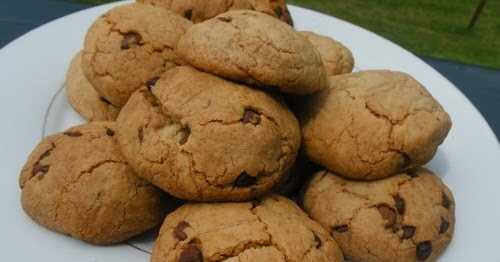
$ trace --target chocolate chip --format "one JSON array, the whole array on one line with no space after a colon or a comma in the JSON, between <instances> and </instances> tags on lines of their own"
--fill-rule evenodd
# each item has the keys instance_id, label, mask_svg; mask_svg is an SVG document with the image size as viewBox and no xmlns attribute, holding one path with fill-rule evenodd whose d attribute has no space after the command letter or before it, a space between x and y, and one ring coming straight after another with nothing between
<instances>
[{"instance_id":1,"label":"chocolate chip","mask_svg":"<svg viewBox=\"0 0 500 262\"><path fill-rule=\"evenodd\" d=\"M397 210L400 215L403 215L405 211L405 203L404 199L403 199L398 195L397 195L393 197L395 202L395 206Z\"/></svg>"},{"instance_id":2,"label":"chocolate chip","mask_svg":"<svg viewBox=\"0 0 500 262\"><path fill-rule=\"evenodd\" d=\"M274 11L277 17L281 17L283 12L283 11L280 6L276 6L278 7L274 8Z\"/></svg>"},{"instance_id":3,"label":"chocolate chip","mask_svg":"<svg viewBox=\"0 0 500 262\"><path fill-rule=\"evenodd\" d=\"M174 237L181 241L187 239L187 235L184 231L185 228L190 227L190 225L189 223L185 221L180 221L176 227L175 226L174 233Z\"/></svg>"},{"instance_id":4,"label":"chocolate chip","mask_svg":"<svg viewBox=\"0 0 500 262\"><path fill-rule=\"evenodd\" d=\"M337 225L332 227L332 230L337 232L339 233L343 233L348 231L349 230L348 225L344 224L340 225Z\"/></svg>"},{"instance_id":5,"label":"chocolate chip","mask_svg":"<svg viewBox=\"0 0 500 262\"><path fill-rule=\"evenodd\" d=\"M106 128L106 135L109 136L114 136L115 134L115 133L112 129L108 128Z\"/></svg>"},{"instance_id":6,"label":"chocolate chip","mask_svg":"<svg viewBox=\"0 0 500 262\"><path fill-rule=\"evenodd\" d=\"M186 126L186 127L181 128L178 132L179 136L178 142L180 145L184 145L187 142L191 132L190 128Z\"/></svg>"},{"instance_id":7,"label":"chocolate chip","mask_svg":"<svg viewBox=\"0 0 500 262\"><path fill-rule=\"evenodd\" d=\"M189 9L184 12L184 17L190 20L191 20L192 16L192 9Z\"/></svg>"},{"instance_id":8,"label":"chocolate chip","mask_svg":"<svg viewBox=\"0 0 500 262\"><path fill-rule=\"evenodd\" d=\"M449 226L449 222L443 218L441 218L441 222L439 232L441 234L445 233L448 230Z\"/></svg>"},{"instance_id":9,"label":"chocolate chip","mask_svg":"<svg viewBox=\"0 0 500 262\"><path fill-rule=\"evenodd\" d=\"M125 50L130 48L135 45L138 45L140 42L142 38L141 35L135 32L128 32L130 33L126 33L123 37L123 39L121 43L121 49Z\"/></svg>"},{"instance_id":10,"label":"chocolate chip","mask_svg":"<svg viewBox=\"0 0 500 262\"><path fill-rule=\"evenodd\" d=\"M403 232L401 239L409 239L413 237L415 233L416 229L414 226L406 225L405 224L402 228Z\"/></svg>"},{"instance_id":11,"label":"chocolate chip","mask_svg":"<svg viewBox=\"0 0 500 262\"><path fill-rule=\"evenodd\" d=\"M148 89L151 90L151 88L155 86L156 82L161 78L159 77L155 77L149 80L145 83Z\"/></svg>"},{"instance_id":12,"label":"chocolate chip","mask_svg":"<svg viewBox=\"0 0 500 262\"><path fill-rule=\"evenodd\" d=\"M100 100L105 103L109 105L111 105L111 102L110 102L106 99L103 97L99 97Z\"/></svg>"},{"instance_id":13,"label":"chocolate chip","mask_svg":"<svg viewBox=\"0 0 500 262\"><path fill-rule=\"evenodd\" d=\"M231 22L232 20L232 18L230 17L217 17L218 20L225 22Z\"/></svg>"},{"instance_id":14,"label":"chocolate chip","mask_svg":"<svg viewBox=\"0 0 500 262\"><path fill-rule=\"evenodd\" d=\"M72 137L78 137L82 136L82 133L78 131L67 131L63 133L64 135Z\"/></svg>"},{"instance_id":15,"label":"chocolate chip","mask_svg":"<svg viewBox=\"0 0 500 262\"><path fill-rule=\"evenodd\" d=\"M238 177L234 183L234 186L237 187L248 187L253 185L257 182L257 178L249 175L244 171L238 176Z\"/></svg>"},{"instance_id":16,"label":"chocolate chip","mask_svg":"<svg viewBox=\"0 0 500 262\"><path fill-rule=\"evenodd\" d=\"M418 260L425 260L431 255L432 251L432 243L429 241L419 242L416 248L416 255Z\"/></svg>"},{"instance_id":17,"label":"chocolate chip","mask_svg":"<svg viewBox=\"0 0 500 262\"><path fill-rule=\"evenodd\" d=\"M322 240L316 235L317 234L313 232L314 238L315 243L317 244L315 246L318 250L322 245Z\"/></svg>"},{"instance_id":18,"label":"chocolate chip","mask_svg":"<svg viewBox=\"0 0 500 262\"><path fill-rule=\"evenodd\" d=\"M138 130L138 138L140 143L142 143L144 138L143 129L143 127L140 127Z\"/></svg>"},{"instance_id":19,"label":"chocolate chip","mask_svg":"<svg viewBox=\"0 0 500 262\"><path fill-rule=\"evenodd\" d=\"M43 174L47 173L49 170L50 166L48 165L42 165L37 163L33 166L32 173L33 176L40 173Z\"/></svg>"},{"instance_id":20,"label":"chocolate chip","mask_svg":"<svg viewBox=\"0 0 500 262\"><path fill-rule=\"evenodd\" d=\"M442 195L442 206L446 208L447 209L451 208L450 207L450 203L451 204L450 200L447 195L443 192Z\"/></svg>"},{"instance_id":21,"label":"chocolate chip","mask_svg":"<svg viewBox=\"0 0 500 262\"><path fill-rule=\"evenodd\" d=\"M201 262L203 261L203 257L202 253L198 247L199 246L197 246L193 244L189 244L191 245L187 245L182 251L179 257L179 262Z\"/></svg>"},{"instance_id":22,"label":"chocolate chip","mask_svg":"<svg viewBox=\"0 0 500 262\"><path fill-rule=\"evenodd\" d=\"M259 113L251 109L245 109L242 120L240 120L244 123L250 123L254 125L258 125L260 123L261 119L261 118Z\"/></svg>"},{"instance_id":23,"label":"chocolate chip","mask_svg":"<svg viewBox=\"0 0 500 262\"><path fill-rule=\"evenodd\" d=\"M388 228L392 227L396 222L397 217L396 213L393 208L385 204L381 204L377 206L377 208L383 219L387 221L385 227Z\"/></svg>"}]
</instances>

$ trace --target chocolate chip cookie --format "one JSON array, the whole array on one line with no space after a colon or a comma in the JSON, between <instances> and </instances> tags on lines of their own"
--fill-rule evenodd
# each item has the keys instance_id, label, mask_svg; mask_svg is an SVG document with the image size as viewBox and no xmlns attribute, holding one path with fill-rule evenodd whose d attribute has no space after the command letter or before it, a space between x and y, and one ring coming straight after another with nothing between
<instances>
[{"instance_id":1,"label":"chocolate chip cookie","mask_svg":"<svg viewBox=\"0 0 500 262\"><path fill-rule=\"evenodd\" d=\"M189 64L204 71L234 80L243 82L289 93L304 94L312 93L327 87L327 79L325 69L319 53L309 41L294 30L288 25L260 12L244 10L239 10L228 12L198 24L193 25L181 39L178 45L178 53Z\"/></svg>"},{"instance_id":2,"label":"chocolate chip cookie","mask_svg":"<svg viewBox=\"0 0 500 262\"><path fill-rule=\"evenodd\" d=\"M275 17L286 23L293 25L293 21L289 11L284 0L209 0L211 1L203 0L137 0L137 2L145 3L160 6L165 8L185 17L195 23L198 23L214 17L230 10L242 10L242 9L259 11Z\"/></svg>"},{"instance_id":3,"label":"chocolate chip cookie","mask_svg":"<svg viewBox=\"0 0 500 262\"><path fill-rule=\"evenodd\" d=\"M119 112L119 108L115 107L108 101L97 93L91 83L86 78L83 73L81 66L81 52L79 52L72 60L66 76L65 89L70 105L83 117L89 121L100 121L115 120Z\"/></svg>"},{"instance_id":4,"label":"chocolate chip cookie","mask_svg":"<svg viewBox=\"0 0 500 262\"><path fill-rule=\"evenodd\" d=\"M343 261L343 256L335 242L326 230L312 220L298 207L291 201L283 197L273 195L251 202L235 203L209 203L188 204L178 209L166 218L154 247L151 262L188 261L222 261L235 262L266 261L313 262L330 261L334 262Z\"/></svg>"},{"instance_id":5,"label":"chocolate chip cookie","mask_svg":"<svg viewBox=\"0 0 500 262\"><path fill-rule=\"evenodd\" d=\"M329 37L323 36L312 32L306 31L298 32L305 37L316 47L320 54L328 75L330 76L348 73L352 72L354 65L354 59L352 54L350 50L339 42Z\"/></svg>"},{"instance_id":6,"label":"chocolate chip cookie","mask_svg":"<svg viewBox=\"0 0 500 262\"><path fill-rule=\"evenodd\" d=\"M118 126L118 139L123 153L137 173L157 186L177 197L188 200L209 201L247 200L269 191L288 170L295 160L300 143L300 132L298 122L285 105L265 92L234 83L188 67L177 67L169 70L158 79L152 79L148 85L134 94L122 110L117 120Z\"/></svg>"},{"instance_id":7,"label":"chocolate chip cookie","mask_svg":"<svg viewBox=\"0 0 500 262\"><path fill-rule=\"evenodd\" d=\"M143 4L133 3L114 8L96 20L87 33L84 46L82 60L82 67L87 78L101 95L115 106L120 107L124 105L132 93L150 79L159 76L167 69L180 62L175 54L175 48L181 35L185 33L191 22L166 9Z\"/></svg>"},{"instance_id":8,"label":"chocolate chip cookie","mask_svg":"<svg viewBox=\"0 0 500 262\"><path fill-rule=\"evenodd\" d=\"M303 203L304 208L309 215L330 231L347 258L358 261L435 261L452 239L455 221L455 204L451 191L442 183L441 179L425 168L416 168L399 175L376 181L366 182L349 181L326 171L317 172L305 192Z\"/></svg>"},{"instance_id":9,"label":"chocolate chip cookie","mask_svg":"<svg viewBox=\"0 0 500 262\"><path fill-rule=\"evenodd\" d=\"M95 244L110 244L123 241L158 225L163 219L164 207L160 200L162 193L146 181L136 176L120 153L115 138L116 129L113 122L92 122L88 124L72 128L63 133L56 134L43 139L31 154L21 172L20 179L20 186L22 190L21 200L23 209L34 221L52 230Z\"/></svg>"},{"instance_id":10,"label":"chocolate chip cookie","mask_svg":"<svg viewBox=\"0 0 500 262\"><path fill-rule=\"evenodd\" d=\"M357 73L340 75L329 78L331 88L314 95L303 109L301 120L303 135L303 144L308 157L317 163L338 174L352 179L371 180L386 177L426 163L432 159L438 147L442 143L451 127L450 117L441 106L421 84L407 74L389 71L365 71Z\"/></svg>"}]
</instances>

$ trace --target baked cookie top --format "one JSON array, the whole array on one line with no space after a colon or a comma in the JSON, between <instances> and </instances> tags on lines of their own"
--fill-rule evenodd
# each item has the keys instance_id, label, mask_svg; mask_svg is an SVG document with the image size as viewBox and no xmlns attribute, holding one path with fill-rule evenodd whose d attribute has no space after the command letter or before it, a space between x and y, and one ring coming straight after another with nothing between
<instances>
[{"instance_id":1,"label":"baked cookie top","mask_svg":"<svg viewBox=\"0 0 500 262\"><path fill-rule=\"evenodd\" d=\"M319 53L309 41L295 31L288 25L260 12L245 10L238 10L225 13L191 27L179 42L178 53L186 62L201 70L234 80L263 86L267 88L289 93L304 94L312 93L327 87L326 72Z\"/></svg>"},{"instance_id":2,"label":"baked cookie top","mask_svg":"<svg viewBox=\"0 0 500 262\"><path fill-rule=\"evenodd\" d=\"M330 88L314 95L307 103L301 117L304 147L310 159L347 178L370 180L386 177L426 163L432 159L438 147L442 143L451 127L451 121L449 116L440 105L422 85L410 76L404 73L388 71L366 71L335 76L330 78Z\"/></svg>"},{"instance_id":3,"label":"baked cookie top","mask_svg":"<svg viewBox=\"0 0 500 262\"><path fill-rule=\"evenodd\" d=\"M154 247L151 262L185 261L279 261L300 262L305 261L318 262L325 261L343 261L343 256L334 240L320 225L312 220L290 200L276 195L272 195L252 202L234 203L208 203L188 204L183 206L172 213L166 218Z\"/></svg>"},{"instance_id":4,"label":"baked cookie top","mask_svg":"<svg viewBox=\"0 0 500 262\"><path fill-rule=\"evenodd\" d=\"M40 143L34 150L29 157L21 172L20 181L22 206L28 215L36 222L48 228L94 244L110 244L120 242L145 231L159 224L163 217L163 207L160 201L161 192L144 180L137 177L120 153L115 138L115 127L113 122L91 122L45 138Z\"/></svg>"},{"instance_id":5,"label":"baked cookie top","mask_svg":"<svg viewBox=\"0 0 500 262\"><path fill-rule=\"evenodd\" d=\"M73 58L66 76L65 89L70 105L83 117L89 121L111 121L115 120L119 112L119 108L115 107L108 101L97 93L92 85L87 79L84 74L81 65L81 52L79 52Z\"/></svg>"},{"instance_id":6,"label":"baked cookie top","mask_svg":"<svg viewBox=\"0 0 500 262\"><path fill-rule=\"evenodd\" d=\"M425 168L419 168L399 175L380 180L368 182L346 180L326 171L319 172L314 177L305 191L303 205L307 213L331 232L347 258L357 261L435 261L440 254L450 242L453 235L455 220L455 204L451 191L442 183L441 179Z\"/></svg>"},{"instance_id":7,"label":"baked cookie top","mask_svg":"<svg viewBox=\"0 0 500 262\"><path fill-rule=\"evenodd\" d=\"M195 23L198 23L214 17L230 10L240 10L242 9L259 11L275 17L286 23L293 25L293 21L289 11L284 0L209 0L211 1L203 0L137 0L137 2L145 3L159 6L165 8L185 17Z\"/></svg>"},{"instance_id":8,"label":"baked cookie top","mask_svg":"<svg viewBox=\"0 0 500 262\"><path fill-rule=\"evenodd\" d=\"M352 54L350 50L339 42L329 37L320 35L313 32L305 31L298 32L305 37L316 47L320 54L323 62L326 69L327 75L331 76L336 75L350 73L352 72L354 65L354 59Z\"/></svg>"},{"instance_id":9,"label":"baked cookie top","mask_svg":"<svg viewBox=\"0 0 500 262\"><path fill-rule=\"evenodd\" d=\"M294 162L300 143L300 132L297 120L284 104L265 92L234 83L188 67L177 67L167 71L156 82L152 81L149 89L145 87L134 94L118 116L118 139L124 155L139 174L159 187L175 196L183 199L200 201L231 200L246 200L266 192L277 183Z\"/></svg>"},{"instance_id":10,"label":"baked cookie top","mask_svg":"<svg viewBox=\"0 0 500 262\"><path fill-rule=\"evenodd\" d=\"M114 105L120 107L124 105L132 93L150 79L159 76L167 69L173 67L176 63L180 63L175 53L175 48L180 37L192 23L170 11L149 5L134 3L114 8L96 20L87 33L83 50L82 65L85 75L99 93Z\"/></svg>"}]
</instances>

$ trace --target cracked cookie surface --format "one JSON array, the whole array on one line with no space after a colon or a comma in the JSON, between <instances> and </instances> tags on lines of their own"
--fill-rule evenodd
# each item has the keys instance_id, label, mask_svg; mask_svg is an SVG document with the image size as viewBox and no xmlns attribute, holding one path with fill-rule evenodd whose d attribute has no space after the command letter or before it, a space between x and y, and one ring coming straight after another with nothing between
<instances>
[{"instance_id":1,"label":"cracked cookie surface","mask_svg":"<svg viewBox=\"0 0 500 262\"><path fill-rule=\"evenodd\" d=\"M72 128L63 133L56 134L43 139L31 154L21 172L20 179L20 186L22 190L21 200L23 209L36 222L52 230L95 244L110 244L119 242L157 226L163 219L164 208L160 200L162 193L146 181L136 176L120 153L115 138L115 127L113 122L93 122Z\"/></svg>"},{"instance_id":2,"label":"cracked cookie surface","mask_svg":"<svg viewBox=\"0 0 500 262\"><path fill-rule=\"evenodd\" d=\"M320 35L313 32L305 31L300 31L299 33L308 39L319 52L321 56L324 65L326 69L327 75L331 76L336 75L350 73L352 72L354 65L354 59L352 54L350 50L341 43L329 37Z\"/></svg>"},{"instance_id":3,"label":"cracked cookie surface","mask_svg":"<svg viewBox=\"0 0 500 262\"><path fill-rule=\"evenodd\" d=\"M380 180L367 182L346 180L326 171L318 172L311 181L305 192L303 199L303 207L309 215L329 230L341 248L347 258L356 261L376 262L381 261L435 261L452 239L455 221L455 203L451 192L435 174L425 168L417 168L402 174Z\"/></svg>"},{"instance_id":4,"label":"cracked cookie surface","mask_svg":"<svg viewBox=\"0 0 500 262\"><path fill-rule=\"evenodd\" d=\"M240 85L188 67L177 67L167 71L160 79L155 79L148 88L144 87L134 94L118 116L118 139L123 153L137 173L172 195L183 199L200 201L233 200L246 200L262 194L270 190L288 170L295 160L300 144L300 132L297 120L285 105L264 92Z\"/></svg>"},{"instance_id":5,"label":"cracked cookie surface","mask_svg":"<svg viewBox=\"0 0 500 262\"><path fill-rule=\"evenodd\" d=\"M327 87L327 81L326 72L319 53L310 42L288 25L260 12L245 10L239 10L228 12L198 24L193 25L181 39L177 50L180 56L189 64L204 71L237 81L263 86L267 88L289 93L304 94L312 93Z\"/></svg>"},{"instance_id":6,"label":"cracked cookie surface","mask_svg":"<svg viewBox=\"0 0 500 262\"><path fill-rule=\"evenodd\" d=\"M159 76L166 70L181 62L175 54L175 49L180 36L185 33L191 22L166 9L145 4L133 3L114 8L96 20L87 33L85 40L82 59L82 67L87 78L101 95L114 105L120 107L124 105L132 93L150 79Z\"/></svg>"},{"instance_id":7,"label":"cracked cookie surface","mask_svg":"<svg viewBox=\"0 0 500 262\"><path fill-rule=\"evenodd\" d=\"M203 0L138 0L137 2L150 4L162 7L172 11L196 23L202 22L230 10L255 10L275 17L288 24L293 25L293 21L289 11L284 0L209 0L211 1Z\"/></svg>"},{"instance_id":8,"label":"cracked cookie surface","mask_svg":"<svg viewBox=\"0 0 500 262\"><path fill-rule=\"evenodd\" d=\"M308 101L301 114L304 149L310 159L332 171L347 178L366 180L383 178L426 163L432 159L439 145L443 142L451 127L450 117L425 88L409 75L398 72L373 70L330 77L330 88L316 94Z\"/></svg>"},{"instance_id":9,"label":"cracked cookie surface","mask_svg":"<svg viewBox=\"0 0 500 262\"><path fill-rule=\"evenodd\" d=\"M319 262L326 261L339 262L344 260L339 248L328 232L317 223L310 219L300 208L291 201L281 196L272 195L251 202L235 203L209 203L188 204L183 206L172 213L166 218L154 247L151 262L158 262L203 261L207 262L224 261L231 262L256 261Z\"/></svg>"},{"instance_id":10,"label":"cracked cookie surface","mask_svg":"<svg viewBox=\"0 0 500 262\"><path fill-rule=\"evenodd\" d=\"M72 107L83 117L89 121L111 121L115 120L119 112L119 108L113 105L108 101L97 93L92 85L87 79L84 74L81 65L81 52L78 52L72 60L66 76L65 88L68 99Z\"/></svg>"}]
</instances>

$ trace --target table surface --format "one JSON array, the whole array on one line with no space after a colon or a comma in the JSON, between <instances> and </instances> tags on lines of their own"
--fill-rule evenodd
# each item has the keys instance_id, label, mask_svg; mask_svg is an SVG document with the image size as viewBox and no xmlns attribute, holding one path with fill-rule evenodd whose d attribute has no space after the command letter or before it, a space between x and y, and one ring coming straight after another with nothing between
<instances>
[{"instance_id":1,"label":"table surface","mask_svg":"<svg viewBox=\"0 0 500 262\"><path fill-rule=\"evenodd\" d=\"M427 63L438 71L456 85L480 111L491 126L497 137L500 137L500 70L495 70L472 65L468 65L425 57L420 57ZM2 0L0 3L0 48L4 46L16 38L37 27L54 19L88 7L89 5L73 3L60 0Z\"/></svg>"}]
</instances>

